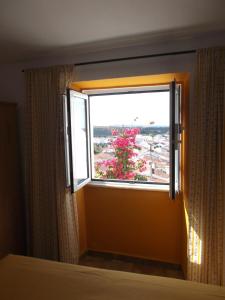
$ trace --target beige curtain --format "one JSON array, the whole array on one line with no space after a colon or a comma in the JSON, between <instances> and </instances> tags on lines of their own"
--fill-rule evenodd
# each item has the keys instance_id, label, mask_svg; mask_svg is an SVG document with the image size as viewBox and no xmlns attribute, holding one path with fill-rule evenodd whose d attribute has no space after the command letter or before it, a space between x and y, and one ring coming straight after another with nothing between
<instances>
[{"instance_id":1,"label":"beige curtain","mask_svg":"<svg viewBox=\"0 0 225 300\"><path fill-rule=\"evenodd\" d=\"M188 279L206 283L222 285L225 283L224 269L225 251L225 238L224 221L225 217L224 174L224 157L225 153L224 142L225 88L225 48L216 48L212 49L202 49L197 52L196 96L191 108L190 129L190 180L188 208L189 226L188 271Z\"/></svg>"},{"instance_id":2,"label":"beige curtain","mask_svg":"<svg viewBox=\"0 0 225 300\"><path fill-rule=\"evenodd\" d=\"M25 71L26 87L26 159L26 183L28 210L28 241L29 255L41 258L56 260L72 263L77 263L78 259L78 232L77 211L70 193L66 188L64 137L63 104L65 89L72 80L73 72L73 66L58 66L54 67Z\"/></svg>"}]
</instances>

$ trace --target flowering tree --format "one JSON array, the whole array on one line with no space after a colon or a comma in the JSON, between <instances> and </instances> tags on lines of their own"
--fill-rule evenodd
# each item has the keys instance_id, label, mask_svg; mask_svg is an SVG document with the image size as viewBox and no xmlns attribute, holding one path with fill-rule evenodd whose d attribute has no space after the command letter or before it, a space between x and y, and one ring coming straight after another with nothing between
<instances>
[{"instance_id":1,"label":"flowering tree","mask_svg":"<svg viewBox=\"0 0 225 300\"><path fill-rule=\"evenodd\" d=\"M114 137L111 142L111 146L114 150L114 157L111 159L102 161L95 164L96 178L107 179L135 180L148 180L144 178L146 177L137 173L146 170L146 161L143 159L135 159L138 153L134 150L140 150L140 147L136 143L136 137L139 132L140 134L140 129L136 128L131 129L125 129L120 132L117 130L113 130L112 134Z\"/></svg>"}]
</instances>

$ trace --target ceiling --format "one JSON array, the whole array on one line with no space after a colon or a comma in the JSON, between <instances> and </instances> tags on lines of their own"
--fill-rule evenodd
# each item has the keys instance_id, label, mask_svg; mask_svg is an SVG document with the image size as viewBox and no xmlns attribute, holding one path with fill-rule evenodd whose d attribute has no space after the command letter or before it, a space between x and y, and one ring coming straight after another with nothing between
<instances>
[{"instance_id":1,"label":"ceiling","mask_svg":"<svg viewBox=\"0 0 225 300\"><path fill-rule=\"evenodd\" d=\"M184 31L192 34L201 32L225 30L225 0L37 0L0 0L0 62L11 62L27 60L52 53L57 50L71 47L79 49L84 49L102 42L106 44L113 40L119 44L123 41L136 40L138 44L138 37L143 36L150 38L151 36L168 32Z\"/></svg>"}]
</instances>

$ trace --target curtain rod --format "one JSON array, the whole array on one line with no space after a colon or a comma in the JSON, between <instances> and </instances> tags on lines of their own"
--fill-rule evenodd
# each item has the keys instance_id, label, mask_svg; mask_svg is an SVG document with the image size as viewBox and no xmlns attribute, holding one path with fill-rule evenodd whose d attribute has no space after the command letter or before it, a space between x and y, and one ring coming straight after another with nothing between
<instances>
[{"instance_id":1,"label":"curtain rod","mask_svg":"<svg viewBox=\"0 0 225 300\"><path fill-rule=\"evenodd\" d=\"M139 59L150 58L168 56L172 56L185 54L196 53L196 50L194 49L190 50L181 51L173 52L169 52L163 53L153 54L138 56L125 57L112 59L99 60L93 61L89 61L85 62L75 63L74 66L82 66L86 65L99 64L106 63L123 61ZM22 70L23 73L26 70Z\"/></svg>"},{"instance_id":2,"label":"curtain rod","mask_svg":"<svg viewBox=\"0 0 225 300\"><path fill-rule=\"evenodd\" d=\"M79 66L95 64L107 63L114 62L131 60L140 59L157 57L168 56L172 56L185 54L196 53L196 50L194 49L190 50L176 52L172 52L153 54L139 56L135 56L119 58L102 60L93 61L76 63L73 65L78 66Z\"/></svg>"}]
</instances>

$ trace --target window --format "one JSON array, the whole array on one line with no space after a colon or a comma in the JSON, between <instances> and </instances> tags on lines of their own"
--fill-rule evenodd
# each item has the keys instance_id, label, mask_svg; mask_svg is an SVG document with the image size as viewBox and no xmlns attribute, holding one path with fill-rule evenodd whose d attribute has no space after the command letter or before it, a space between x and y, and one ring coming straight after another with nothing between
<instances>
[{"instance_id":1,"label":"window","mask_svg":"<svg viewBox=\"0 0 225 300\"><path fill-rule=\"evenodd\" d=\"M69 178L67 179L68 183L71 187L73 192L84 185L85 183L89 182L90 175L89 164L89 143L88 138L89 134L88 113L88 99L87 95L81 94L76 92L72 90L67 90L67 106L66 119L67 123L66 146L66 161L68 162L69 157L69 163L67 163L67 174L70 174Z\"/></svg>"},{"instance_id":2,"label":"window","mask_svg":"<svg viewBox=\"0 0 225 300\"><path fill-rule=\"evenodd\" d=\"M159 90L153 90L126 92L112 94L90 95L90 105L91 127L92 136L91 143L92 154L91 158L92 162L92 180L123 181L131 181L144 183L169 184L169 89L162 88Z\"/></svg>"},{"instance_id":3,"label":"window","mask_svg":"<svg viewBox=\"0 0 225 300\"><path fill-rule=\"evenodd\" d=\"M71 90L67 91L67 115L68 123L67 138L68 142L66 147L69 159L69 169L71 186L73 192L89 181L107 181L150 185L153 184L170 186L171 197L175 199L176 193L179 189L179 176L180 124L180 86L174 82L169 85L154 87L125 88L106 90L97 90L87 91L81 94Z\"/></svg>"}]
</instances>

